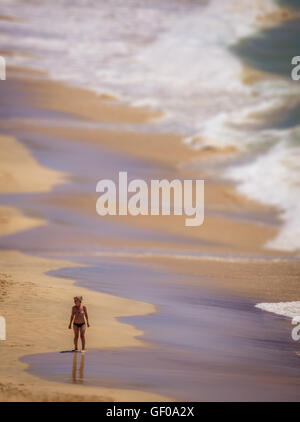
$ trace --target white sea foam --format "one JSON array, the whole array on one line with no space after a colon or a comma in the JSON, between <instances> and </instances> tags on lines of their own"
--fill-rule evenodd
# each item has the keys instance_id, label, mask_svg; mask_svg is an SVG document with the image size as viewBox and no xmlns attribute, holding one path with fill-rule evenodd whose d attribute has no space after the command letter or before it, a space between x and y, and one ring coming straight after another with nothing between
<instances>
[{"instance_id":1,"label":"white sea foam","mask_svg":"<svg viewBox=\"0 0 300 422\"><path fill-rule=\"evenodd\" d=\"M162 130L181 133L192 148L233 146L245 152L262 150L256 162L234 169L227 174L239 183L239 189L250 197L280 207L284 223L283 228L278 237L266 246L275 248L291 250L300 248L300 226L297 221L299 189L295 179L299 174L295 156L299 154L297 145L291 148L286 138L299 134L279 129L266 129L261 124L267 112L285 109L288 103L299 96L300 84L279 78L261 81L250 86L243 83L240 77L243 68L239 59L230 52L229 47L242 37L252 34L260 28L262 20L256 18L278 11L278 5L273 0L212 0L208 1L150 0L54 0L50 2L40 1L1 0L2 13L20 18L19 22L0 22L0 41L3 47L31 55L18 54L8 58L7 63L37 67L47 71L52 78L94 90L99 93L109 93L135 106L144 106L165 111L164 117L153 124Z\"/></svg>"},{"instance_id":2,"label":"white sea foam","mask_svg":"<svg viewBox=\"0 0 300 422\"><path fill-rule=\"evenodd\" d=\"M293 139L300 139L300 127L293 130L286 130L281 133L281 142L270 148L265 152L254 158L252 162L246 164L233 167L227 170L226 176L238 182L238 190L249 197L259 201L264 204L273 205L281 210L281 216L283 223L281 230L274 240L270 240L267 244L267 248L291 251L300 248L300 225L299 221L300 211L300 150L299 146L293 146Z\"/></svg>"},{"instance_id":3,"label":"white sea foam","mask_svg":"<svg viewBox=\"0 0 300 422\"><path fill-rule=\"evenodd\" d=\"M265 311L271 312L280 315L285 316L290 318L299 317L300 315L300 301L291 301L293 302L289 302L267 303L260 303L254 306Z\"/></svg>"},{"instance_id":4,"label":"white sea foam","mask_svg":"<svg viewBox=\"0 0 300 422\"><path fill-rule=\"evenodd\" d=\"M16 50L26 49L38 57L18 56L18 63L42 67L54 78L92 89L98 92L108 91L135 105L146 105L166 111L166 117L162 123L185 135L206 137L217 143L223 141L222 125L226 130L226 125L249 105L258 103L257 95L253 98L254 91L243 84L239 78L242 68L239 60L228 51L227 47L242 37L254 32L258 27L257 16L274 11L278 7L270 0L241 0L185 2L177 0L160 1L156 0L148 1L128 0L124 2L116 0L95 1L73 0L58 0L51 2L21 2L17 0L4 0L4 13L16 15L25 21L11 24L2 23L8 30L1 33L1 42ZM219 121L221 126L217 137L212 129Z\"/></svg>"}]
</instances>

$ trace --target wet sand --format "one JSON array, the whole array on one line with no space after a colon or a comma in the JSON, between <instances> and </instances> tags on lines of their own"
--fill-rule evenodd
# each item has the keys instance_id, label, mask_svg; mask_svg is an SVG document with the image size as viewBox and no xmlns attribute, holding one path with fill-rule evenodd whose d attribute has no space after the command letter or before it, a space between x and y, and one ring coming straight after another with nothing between
<instances>
[{"instance_id":1,"label":"wet sand","mask_svg":"<svg viewBox=\"0 0 300 422\"><path fill-rule=\"evenodd\" d=\"M68 181L62 172L55 172L50 169L47 169L41 166L37 162L17 139L7 136L1 136L0 140L2 147L2 151L0 161L1 168L0 177L0 193L45 192L49 191L57 184Z\"/></svg>"},{"instance_id":2,"label":"wet sand","mask_svg":"<svg viewBox=\"0 0 300 422\"><path fill-rule=\"evenodd\" d=\"M175 400L229 400L282 401L299 399L299 371L295 345L286 341L287 323L274 315L266 315L253 307L255 303L253 299L217 289L205 282L204 274L190 275L171 267L159 268L151 261L147 263L132 259L100 257L96 260L91 256L87 256L85 262L89 269L69 269L54 271L52 275L75 279L78 285L84 277L87 287L100 291L141 300L146 298L157 305L158 312L145 316L126 317L120 320L142 327L145 338L149 345L148 349L126 348L115 348L105 351L90 350L87 356L82 358L68 354L61 355L57 353L27 356L21 360L30 364L30 371L51 380L58 380L74 384L91 385L122 386L126 388L141 388L146 391L154 391L158 393L171 395Z\"/></svg>"},{"instance_id":3,"label":"wet sand","mask_svg":"<svg viewBox=\"0 0 300 422\"><path fill-rule=\"evenodd\" d=\"M2 282L1 313L7 318L8 340L1 343L1 375L0 400L79 400L146 400L185 399L212 400L243 399L298 400L298 362L295 358L296 346L290 339L290 321L264 313L253 307L260 300L287 300L299 296L299 263L292 254L264 249L264 244L278 232L278 216L276 210L256 204L237 194L233 186L217 180L205 172L205 166L197 170L188 164L222 156L222 151L191 151L177 135L156 133L155 125L157 115L143 110L129 109L112 98L103 97L42 79L13 69L3 88L5 95L1 96L1 141L6 143L8 157L19 158L13 151L22 151L25 178L16 179L16 161L6 167L2 198L6 208L2 209L0 248ZM135 179L205 177L205 224L199 228L186 228L182 217L119 217L101 218L95 213L96 183L101 178L113 178L124 168ZM89 309L91 325L88 335L88 351L83 365L74 371L74 360L81 358L69 353L58 353L71 348L72 334L66 330L72 298L76 294L83 294ZM153 125L153 132L133 131L131 125ZM174 388L181 373L184 388ZM108 129L101 128L97 123L114 124Z\"/></svg>"}]
</instances>

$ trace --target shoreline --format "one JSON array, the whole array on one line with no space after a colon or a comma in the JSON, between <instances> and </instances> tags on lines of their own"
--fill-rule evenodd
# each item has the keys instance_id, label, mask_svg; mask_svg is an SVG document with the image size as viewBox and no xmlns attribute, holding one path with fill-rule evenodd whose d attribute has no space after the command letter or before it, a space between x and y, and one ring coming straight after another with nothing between
<instances>
[{"instance_id":1,"label":"shoreline","mask_svg":"<svg viewBox=\"0 0 300 422\"><path fill-rule=\"evenodd\" d=\"M4 293L2 312L7 321L7 339L1 348L1 362L0 366L1 380L1 394L6 395L16 379L16 389L22 385L19 395L24 398L28 397L39 401L43 394L55 392L60 384L49 386L27 372L26 365L19 360L24 354L64 350L68 350L72 342L72 331L67 335L67 324L72 303L71 299L74 292L83 296L89 305L89 312L93 320L93 326L87 334L89 347L105 349L115 347L146 347L147 343L141 338L142 332L131 325L118 322L118 317L132 314L131 307L135 315L155 312L153 305L92 291L83 287L73 286L73 282L47 275L47 271L69 266L75 267L76 263L38 258L15 251L0 251L1 271L5 268L6 273L1 273L1 286ZM63 394L69 394L72 400L72 394L80 394L88 400L91 395L95 396L99 401L103 397L111 397L110 400L130 400L134 398L138 400L159 400L164 399L156 395L146 394L140 391L128 391L100 388L96 390L85 391L84 387L80 390L70 386L65 393L61 384L60 389ZM15 302L20 302L20 296L22 300L16 316ZM61 323L62 319L66 321L65 328ZM18 400L18 394L11 400ZM14 333L13 337L9 336L10 331ZM45 328L48 332L45 339ZM29 336L28 325L31 329Z\"/></svg>"},{"instance_id":2,"label":"shoreline","mask_svg":"<svg viewBox=\"0 0 300 422\"><path fill-rule=\"evenodd\" d=\"M7 321L7 339L1 348L1 358L0 371L1 375L0 392L1 401L36 400L66 400L106 400L110 401L147 400L170 400L170 398L140 391L100 388L80 388L76 386L69 386L66 391L65 387L59 383L42 383L40 379L29 374L26 370L27 366L19 360L24 354L67 348L72 342L64 328L60 327L62 319L68 320L74 293L82 295L87 299L95 327L88 338L90 348L133 347L146 347L147 343L141 337L143 333L132 325L120 322L118 318L122 316L155 313L155 307L149 303L140 302L105 294L97 293L82 287L73 287L73 282L47 275L48 271L64 267L80 265L73 262L40 258L13 250L6 250L2 248L0 252L1 284L1 312ZM6 144L5 153L1 158L0 190L2 195L10 193L39 193L50 192L55 185L64 184L70 180L61 172L41 166L23 144L14 137L5 135L0 137L1 141ZM46 225L47 220L39 218L26 216L15 207L1 205L0 237L4 237ZM43 339L44 325L49 333L47 338ZM57 309L57 305L62 301L62 308ZM20 307L16 315L16 302ZM97 312L99 305L103 310ZM50 309L56 305L55 311ZM29 326L31 334L27 333ZM68 308L68 312L61 311ZM10 332L14 333L12 338Z\"/></svg>"},{"instance_id":3,"label":"shoreline","mask_svg":"<svg viewBox=\"0 0 300 422\"><path fill-rule=\"evenodd\" d=\"M181 138L175 135L128 133L121 131L111 131L64 128L57 126L33 127L29 121L17 121L0 123L0 131L19 133L25 132L25 137L35 136L61 138L70 142L75 139L79 142L89 142L95 149L98 145L109 151L121 152L125 156L133 156L138 160L146 159L149 163L159 164L167 174L177 174L179 165L183 161L200 157L215 156L215 152L194 152L181 142ZM16 260L24 267L29 266L28 279L32 278L33 268L37 267L40 271L34 275L38 282L18 288L9 313L15 309L15 300L19 301L21 296L29 289L29 306L34 308L33 317L24 312L24 322L34 321L44 305L48 304L49 294L54 307L64 297L72 297L71 292L81 293L88 298L88 302L92 309L100 303L111 303L110 307L105 309L110 319L106 326L119 332L124 329L124 324L117 321L118 311L110 312L122 305L125 313L134 303L134 316L138 310L143 315L156 311L153 305L114 296L110 296L80 287L72 287L72 283L64 278L49 277L43 272L75 264L67 261L33 257L28 257L23 252L1 251L0 256L2 263L1 268L7 268L8 262ZM190 230L187 236L185 226L174 217L167 221L163 218L129 219L120 222L130 227L146 228L152 232L163 232L167 238L174 234L186 238L182 244L192 247L191 239L204 243L195 243L194 250L225 252L230 255L233 251L239 251L243 257L254 253L269 257L294 256L280 251L267 251L262 248L265 240L276 233L276 228L266 225L265 229L254 221L249 225L232 216L231 220L226 216L220 219L209 217L211 228L197 234ZM3 375L8 368L2 366L0 392L4 400L49 399L59 396L53 391L59 391L66 400L78 399L78 394L88 399L131 400L164 400L168 398L149 393L54 383L42 380L28 373L20 362L12 369L19 357L34 353L41 353L41 348L25 346L27 338L23 338L24 345L15 345L15 352L7 354L7 359L11 360L10 375ZM223 183L212 181L208 184L207 202L210 209L223 211L233 208L237 215L244 212L245 217L249 211L254 209L258 216L268 215L270 208L262 206L246 199L235 192L234 188ZM50 107L50 110L55 110L55 89L60 92L61 98L70 95L68 104L73 103L69 115L80 116L80 110L73 110L82 96L82 90L65 87L61 84L46 80L38 81L36 89L34 80L26 80L21 69L21 83L29 93L35 90L33 103L36 108ZM61 312L54 320L45 313L44 320L51 333L51 339L46 340L42 350L50 352L49 346L53 351L66 340L65 331L57 328L64 317ZM119 343L107 330L108 347L141 346L150 346L137 337L142 333L132 325L126 323L126 332ZM54 195L52 203L65 209L74 208L88 215L92 212L90 197L82 202L76 197L66 198L60 203ZM206 262L205 268L212 284L218 280L217 289L224 288L223 266L218 264L216 269ZM184 270L181 262L175 268L187 274L205 274L203 266L198 263L184 262ZM122 114L123 110L117 107L117 123L127 119L145 119L145 113L135 115L135 110ZM36 227L43 224L43 219L35 221L25 221L29 218L25 215L25 220L20 223L20 229ZM252 287L251 295L259 297L260 292L265 291L268 280L263 280L261 285ZM243 276L240 267L236 272L235 282L228 289L234 294L239 291L238 278ZM135 239L131 245L135 247L157 245L153 240L145 244L141 239ZM265 276L271 275L275 285L280 282L280 275L276 279L273 268L267 267ZM154 264L174 271L174 262L158 262L164 259L155 262ZM11 263L8 278L13 277L13 284L20 275ZM19 189L44 191L45 187L31 187L32 179L27 184ZM90 107L86 109L82 118L86 119L89 111L94 109L95 101L92 95ZM299 274L297 267L290 289L298 294L297 285L293 284ZM173 251L183 246L175 246L169 241L162 249L171 248ZM102 349L103 344L89 338L88 343ZM224 230L225 242L218 242L220 229ZM35 296L41 294L42 303L35 307ZM4 235L13 234L13 228L3 228ZM67 112L69 106L62 107L57 104L57 111ZM181 177L197 173L189 171L181 171ZM247 277L255 277L256 263ZM26 383L36 392L30 392L22 385ZM124 246L124 240L116 239L116 245ZM105 106L104 118L113 105ZM232 233L241 229L241 234L235 238ZM20 218L17 207L12 213L16 213L15 219ZM95 324L101 327L103 319L99 318ZM89 102L89 95L84 92L85 102ZM11 284L4 277L4 286ZM49 101L45 99L50 92L52 96ZM99 328L98 336L102 337L103 331ZM231 272L236 263L229 266ZM95 119L94 110L90 119ZM280 294L280 285L279 290L272 298ZM68 301L63 299L63 303L68 306ZM26 334L26 325L21 326ZM57 179L46 190L54 186ZM212 242L213 246L208 246L206 242ZM246 288L244 293L248 296L249 292ZM291 269L291 264L287 263L287 268ZM281 275L284 275L285 263ZM17 283L22 285L22 278ZM45 284L42 288L41 279ZM40 167L36 174L42 171Z\"/></svg>"},{"instance_id":4,"label":"shoreline","mask_svg":"<svg viewBox=\"0 0 300 422\"><path fill-rule=\"evenodd\" d=\"M205 169L196 169L188 164L196 161L213 160L226 156L229 151L212 149L195 151L183 143L183 138L174 134L147 133L119 130L96 129L79 126L75 128L53 124L49 121L41 125L30 119L16 119L13 125L9 122L1 122L1 129L9 134L13 132L19 134L26 133L26 137L52 137L71 142L88 143L93 147L117 153L125 157L133 157L138 161L147 163L151 166L158 165L163 177L198 178L205 178L206 186L205 192L206 210L206 220L212 220L207 227L202 226L198 232L194 229L189 229L188 238L203 236L204 231L209 231L204 237L211 238L213 231L217 234L218 230L213 230L209 227L224 225L224 231L225 241L234 241L234 224L239 222L235 217L240 214L240 220L246 227L238 226L241 231L240 239L237 239L237 251L241 246L245 253L258 250L265 255L272 256L297 256L297 252L281 250L265 249L263 245L277 234L280 226L279 215L280 211L273 206L262 204L245 196L237 191L234 183L213 178L208 175ZM17 79L21 78L22 82L20 88L25 86L25 91L34 92L32 104L38 109L48 104L47 95L51 95L50 110L55 110L55 95L59 97L70 96L68 103L72 103L72 111L68 114L67 107L58 102L57 111L72 116L80 116L81 104L76 110L76 106L84 95L86 107L82 123L92 109L91 121L94 121L93 109L95 102L98 98L98 109L101 110L102 102L96 94L77 88L65 87L62 83L44 80L33 80L22 77L22 72ZM165 219L148 216L124 217L114 215L113 219L122 221L126 219L126 224L142 226L150 225L153 229L160 231L165 225ZM64 196L64 199L59 199L61 207L79 207L89 213L94 213L94 209L90 206L94 193L89 196L84 192L80 197L73 195L73 197ZM179 227L185 225L180 222L183 218L171 215L167 217L170 223L165 227L172 233L177 232L181 234L187 230ZM246 238L250 233L253 238L253 242L248 239L246 244L241 245L241 238ZM116 107L116 115L121 112L118 106L109 101L111 108ZM128 114L124 114L121 119L126 119ZM152 116L151 111L148 116L151 121ZM88 99L91 94L91 107ZM133 109L131 113L137 111Z\"/></svg>"}]
</instances>

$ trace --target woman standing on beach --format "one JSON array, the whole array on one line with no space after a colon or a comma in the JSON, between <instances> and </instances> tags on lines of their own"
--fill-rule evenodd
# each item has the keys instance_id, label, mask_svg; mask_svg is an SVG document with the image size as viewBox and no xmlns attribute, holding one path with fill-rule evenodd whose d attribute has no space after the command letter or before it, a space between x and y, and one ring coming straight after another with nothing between
<instances>
[{"instance_id":1,"label":"woman standing on beach","mask_svg":"<svg viewBox=\"0 0 300 422\"><path fill-rule=\"evenodd\" d=\"M75 304L72 308L72 311L70 320L69 329L71 329L73 318L74 320L73 324L74 336L74 345L75 347L74 352L78 351L78 341L79 333L81 338L82 348L82 353L86 352L85 345L85 339L86 323L89 328L89 323L87 310L86 306L81 305L83 300L82 296L77 296L73 298Z\"/></svg>"}]
</instances>

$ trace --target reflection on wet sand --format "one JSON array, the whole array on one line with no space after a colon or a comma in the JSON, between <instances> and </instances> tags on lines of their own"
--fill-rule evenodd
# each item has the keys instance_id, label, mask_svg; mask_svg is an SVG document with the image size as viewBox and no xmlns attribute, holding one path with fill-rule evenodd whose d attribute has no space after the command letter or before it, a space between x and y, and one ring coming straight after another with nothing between
<instances>
[{"instance_id":1,"label":"reflection on wet sand","mask_svg":"<svg viewBox=\"0 0 300 422\"><path fill-rule=\"evenodd\" d=\"M75 352L73 358L72 377L73 383L79 383L83 384L84 382L84 370L85 360L85 356L84 354L80 354L81 358L80 359L80 363L77 375L77 359L78 353Z\"/></svg>"}]
</instances>

